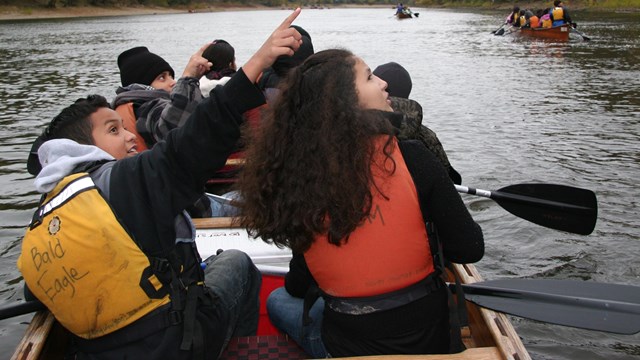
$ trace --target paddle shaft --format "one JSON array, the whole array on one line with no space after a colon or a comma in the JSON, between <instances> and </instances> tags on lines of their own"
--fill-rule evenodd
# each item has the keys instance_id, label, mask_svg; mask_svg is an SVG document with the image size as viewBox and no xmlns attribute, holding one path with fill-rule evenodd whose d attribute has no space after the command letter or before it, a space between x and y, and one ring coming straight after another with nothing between
<instances>
[{"instance_id":1,"label":"paddle shaft","mask_svg":"<svg viewBox=\"0 0 640 360\"><path fill-rule=\"evenodd\" d=\"M461 285L467 300L479 306L521 317L554 324L622 334L634 334L640 331L640 287L633 286L564 280L519 279L505 279ZM46 309L40 301L29 301L0 308L0 320ZM447 284L454 292L457 284Z\"/></svg>"},{"instance_id":2,"label":"paddle shaft","mask_svg":"<svg viewBox=\"0 0 640 360\"><path fill-rule=\"evenodd\" d=\"M591 39L591 38L587 36L583 33L580 31L579 31L572 27L571 30L571 31L576 33L582 37L585 41L590 41Z\"/></svg>"},{"instance_id":3,"label":"paddle shaft","mask_svg":"<svg viewBox=\"0 0 640 360\"><path fill-rule=\"evenodd\" d=\"M37 311L47 309L41 302L37 301L30 301L4 306L0 308L0 320L22 315Z\"/></svg>"}]
</instances>

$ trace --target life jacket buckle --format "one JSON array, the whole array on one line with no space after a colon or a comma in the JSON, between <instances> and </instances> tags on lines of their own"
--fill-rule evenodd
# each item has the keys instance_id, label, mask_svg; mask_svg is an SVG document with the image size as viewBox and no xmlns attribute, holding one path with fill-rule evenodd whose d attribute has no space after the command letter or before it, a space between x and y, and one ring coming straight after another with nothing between
<instances>
[{"instance_id":1,"label":"life jacket buckle","mask_svg":"<svg viewBox=\"0 0 640 360\"><path fill-rule=\"evenodd\" d=\"M151 266L153 272L156 273L163 273L167 271L170 266L170 262L166 259L158 258L150 258Z\"/></svg>"}]
</instances>

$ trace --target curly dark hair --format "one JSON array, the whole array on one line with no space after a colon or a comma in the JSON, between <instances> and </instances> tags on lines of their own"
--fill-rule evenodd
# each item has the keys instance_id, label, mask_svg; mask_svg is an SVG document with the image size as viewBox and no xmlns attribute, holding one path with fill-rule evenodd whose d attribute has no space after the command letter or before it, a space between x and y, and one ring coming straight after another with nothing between
<instances>
[{"instance_id":1,"label":"curly dark hair","mask_svg":"<svg viewBox=\"0 0 640 360\"><path fill-rule=\"evenodd\" d=\"M391 172L395 171L395 164L390 156L393 146L393 129L381 111L361 109L358 105L354 68L357 59L349 50L333 49L319 52L309 57L304 63L292 70L280 86L280 94L252 140L246 153L247 159L237 186L243 195L241 225L247 228L251 235L260 237L266 242L291 248L295 252L304 252L310 247L316 236L326 234L330 243L339 245L347 241L350 233L365 220L371 209L373 196L371 190L374 184L371 167L376 147L372 139L383 134L389 135L382 150L393 166L384 168Z\"/></svg>"}]
</instances>

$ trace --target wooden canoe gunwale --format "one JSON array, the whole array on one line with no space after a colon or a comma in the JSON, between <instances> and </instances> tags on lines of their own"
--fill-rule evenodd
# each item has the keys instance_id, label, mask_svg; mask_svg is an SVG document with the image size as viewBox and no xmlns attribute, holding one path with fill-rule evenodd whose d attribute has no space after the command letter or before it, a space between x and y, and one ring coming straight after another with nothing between
<instances>
[{"instance_id":1,"label":"wooden canoe gunwale","mask_svg":"<svg viewBox=\"0 0 640 360\"><path fill-rule=\"evenodd\" d=\"M359 360L398 360L402 359L437 360L532 360L508 318L503 314L479 307L468 301L466 305L468 312L470 327L463 329L463 337L467 350L457 354L435 355L388 355L352 357L346 359ZM64 342L61 326L48 311L40 311L35 314L22 339L13 355L12 360L58 359L64 354L62 349L56 345ZM232 218L209 218L207 219L193 219L197 229L220 229L237 227L236 221ZM454 270L458 275L461 282L466 284L483 281L473 264L454 264Z\"/></svg>"}]
</instances>

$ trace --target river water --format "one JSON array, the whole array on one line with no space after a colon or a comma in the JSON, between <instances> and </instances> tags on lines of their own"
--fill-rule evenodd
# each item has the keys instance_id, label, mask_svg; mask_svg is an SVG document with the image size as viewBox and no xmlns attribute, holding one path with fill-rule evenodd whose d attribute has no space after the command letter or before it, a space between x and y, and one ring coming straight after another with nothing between
<instances>
[{"instance_id":1,"label":"river water","mask_svg":"<svg viewBox=\"0 0 640 360\"><path fill-rule=\"evenodd\" d=\"M462 195L473 215L485 230L486 256L476 265L486 279L529 277L584 280L640 286L640 216L637 185L640 174L640 13L572 14L591 42L576 37L567 43L491 35L507 14L466 10L412 9L420 14L419 18L399 21L392 17L394 10L390 9L338 9L304 10L296 22L310 33L316 50L343 46L363 58L371 68L391 60L403 64L413 76L413 90L410 97L422 103L425 123L438 134L454 167L462 174L464 185L490 190L525 182L542 182L569 185L592 190L598 195L599 214L595 231L587 237L544 228L511 215L490 199ZM47 121L77 98L96 92L112 99L119 80L116 56L126 48L143 45L166 59L180 75L190 55L206 42L222 37L236 48L237 61L240 66L289 12L274 10L8 22L0 23L0 245L0 306L22 299L20 275L15 266L23 233L39 198L25 165L29 146ZM512 321L534 359L631 359L640 357L640 335L609 334L540 323L513 317ZM0 358L9 358L30 319L29 315L0 321Z\"/></svg>"}]
</instances>

